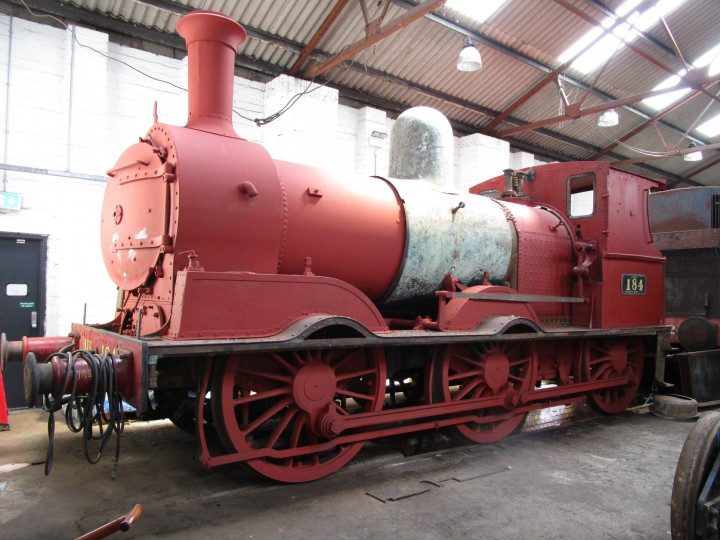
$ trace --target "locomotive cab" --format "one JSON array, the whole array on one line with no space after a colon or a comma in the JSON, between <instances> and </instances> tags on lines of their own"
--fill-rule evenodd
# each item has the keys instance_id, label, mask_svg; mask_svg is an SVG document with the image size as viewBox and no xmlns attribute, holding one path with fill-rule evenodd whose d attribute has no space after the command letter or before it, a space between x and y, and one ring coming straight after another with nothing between
<instances>
[{"instance_id":1,"label":"locomotive cab","mask_svg":"<svg viewBox=\"0 0 720 540\"><path fill-rule=\"evenodd\" d=\"M605 162L571 162L551 164L523 171L532 180L523 182L522 196L526 197L536 205L552 209L567 219L576 262L572 269L574 280L572 295L584 298L585 302L572 304L572 325L593 328L631 327L638 324L655 325L663 323L664 305L664 258L653 244L648 215L648 198L651 192L664 186L664 182L648 179L613 169ZM517 193L506 190L506 175L483 182L471 188L472 193L506 194L501 200L515 200ZM558 216L557 225L561 225L563 218ZM519 267L518 271L521 275L526 269Z\"/></svg>"}]
</instances>

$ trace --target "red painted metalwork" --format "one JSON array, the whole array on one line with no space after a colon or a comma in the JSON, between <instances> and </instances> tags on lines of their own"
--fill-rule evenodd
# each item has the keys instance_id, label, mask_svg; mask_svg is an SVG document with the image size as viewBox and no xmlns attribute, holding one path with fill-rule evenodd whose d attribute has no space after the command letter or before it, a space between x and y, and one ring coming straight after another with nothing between
<instances>
[{"instance_id":1,"label":"red painted metalwork","mask_svg":"<svg viewBox=\"0 0 720 540\"><path fill-rule=\"evenodd\" d=\"M189 42L190 115L185 128L156 123L142 140L128 149L110 172L102 211L101 242L106 268L123 295L117 319L104 326L73 325L73 338L50 338L53 352L69 343L89 353L114 355L123 398L147 416L169 417L185 428L195 425L204 466L241 462L262 475L284 482L302 482L326 476L349 461L369 439L452 426L476 442L496 441L514 431L529 410L590 399L608 413L626 408L639 384L643 350L660 352L670 330L663 325L663 258L653 246L648 226L648 192L663 183L609 169L608 163L562 163L507 174L474 186L469 194L451 196L417 188L413 179L356 178L343 178L313 167L273 160L262 146L237 138L231 127L232 56L245 31L226 16L199 11L182 18L177 26ZM58 356L48 364L27 362L31 378L42 391L55 391L69 368ZM91 376L78 353L79 392L89 392ZM207 446L208 432L215 429L225 452ZM573 205L583 193L591 210L579 213ZM447 261L428 246L451 247ZM494 190L495 200L481 199L478 194ZM443 236L439 241L436 223L443 223ZM472 267L461 279L459 268ZM442 213L441 220L424 219Z\"/></svg>"},{"instance_id":2,"label":"red painted metalwork","mask_svg":"<svg viewBox=\"0 0 720 540\"><path fill-rule=\"evenodd\" d=\"M236 136L232 124L232 110L234 79L234 61L238 46L245 40L247 35L244 29L233 20L221 14L207 11L200 11L181 18L176 27L178 33L185 39L188 52L188 83L189 109L187 127L228 136Z\"/></svg>"},{"instance_id":3,"label":"red painted metalwork","mask_svg":"<svg viewBox=\"0 0 720 540\"><path fill-rule=\"evenodd\" d=\"M521 396L535 387L537 359L534 343L509 343L493 343L479 346L469 345L450 346L439 351L440 357L435 360L430 382L433 402L461 401L474 398L495 397L502 400L500 407L488 407L476 411L477 420L456 426L459 432L473 442L484 443L496 442L513 432L525 418L525 412L514 412L521 402Z\"/></svg>"},{"instance_id":4,"label":"red painted metalwork","mask_svg":"<svg viewBox=\"0 0 720 540\"><path fill-rule=\"evenodd\" d=\"M68 361L60 357L52 357L43 363L34 357L29 364L26 356L25 363L25 372L26 384L28 384L28 378L35 381L32 395L44 394L61 395L62 387L68 368ZM132 396L132 383L134 379L132 355L126 352L115 349L117 379L119 388L123 395ZM91 368L85 360L79 359L74 362L73 369L77 376L76 390L80 394L86 394L92 390L93 373Z\"/></svg>"},{"instance_id":5,"label":"red painted metalwork","mask_svg":"<svg viewBox=\"0 0 720 540\"><path fill-rule=\"evenodd\" d=\"M612 414L617 414L625 410L632 402L635 397L642 376L644 363L644 348L642 340L636 338L629 340L612 339L590 340L586 343L588 349L583 362L583 374L586 379L593 382L615 378L622 375L627 376L627 384L598 390L591 392L590 397L596 406L605 413Z\"/></svg>"},{"instance_id":6,"label":"red painted metalwork","mask_svg":"<svg viewBox=\"0 0 720 540\"><path fill-rule=\"evenodd\" d=\"M305 75L308 78L314 78L328 70L334 68L343 61L366 49L409 24L443 5L447 0L426 0L381 27L374 33L352 44L343 47L341 52L308 70Z\"/></svg>"},{"instance_id":7,"label":"red painted metalwork","mask_svg":"<svg viewBox=\"0 0 720 540\"><path fill-rule=\"evenodd\" d=\"M533 306L529 303L517 304L500 300L494 301L479 302L467 297L452 298L445 304L442 297L447 296L441 292L441 307L438 319L438 329L446 331L451 330L456 331L471 330L477 326L479 321L485 321L490 317L509 316L518 319L524 319L539 324L539 319ZM505 295L510 297L517 292L509 287L490 285L480 285L464 289L463 293L470 295L475 294L488 294Z\"/></svg>"},{"instance_id":8,"label":"red painted metalwork","mask_svg":"<svg viewBox=\"0 0 720 540\"><path fill-rule=\"evenodd\" d=\"M662 187L662 182L647 179L612 169L605 163L559 163L536 169L533 181L524 183L525 192L533 200L548 204L557 209L555 225L558 231L567 230L584 260L592 255L592 261L585 267L578 265L578 279L575 284L575 291L578 295L581 290L587 302L583 304L573 304L572 312L573 324L598 328L607 328L645 324L662 324L664 310L663 291L664 280L663 259L653 244L648 222L647 205L650 191ZM571 206L571 183L574 178L580 179L587 178L586 185L579 184L578 192L593 192L595 201L591 214L572 218ZM648 286L655 288L652 294L632 295L624 294L621 281L624 274L646 275ZM529 249L538 251L538 255L519 255L521 266L525 263L531 271L539 267L544 249L533 239ZM497 177L471 188L472 194L494 190L501 193L505 185L505 177ZM569 282L563 279L552 280L542 288L561 287ZM530 228L531 234L546 234L543 227ZM558 276L558 270L549 270L543 276ZM525 286L519 283L517 292L526 293ZM534 283L533 277L529 274L526 282ZM518 228L519 237L523 239L523 230Z\"/></svg>"},{"instance_id":9,"label":"red painted metalwork","mask_svg":"<svg viewBox=\"0 0 720 540\"><path fill-rule=\"evenodd\" d=\"M348 317L375 332L387 331L387 327L380 313L363 293L343 281L319 276L285 275L196 271L189 270L178 273L175 291L175 300L168 335L170 339L195 339L272 336L279 333L296 322L314 315L332 315ZM254 305L256 309L234 309L226 303L226 298L244 299L250 305ZM222 307L226 307L214 317L211 313Z\"/></svg>"},{"instance_id":10,"label":"red painted metalwork","mask_svg":"<svg viewBox=\"0 0 720 540\"><path fill-rule=\"evenodd\" d=\"M720 257L717 252L720 245L720 188L708 186L670 190L653 194L650 200L650 218L654 243L667 259L666 292L666 324L672 325L671 341L683 351L714 350L720 342L720 292L718 277L720 273Z\"/></svg>"},{"instance_id":11,"label":"red painted metalwork","mask_svg":"<svg viewBox=\"0 0 720 540\"><path fill-rule=\"evenodd\" d=\"M9 423L8 410L2 374L2 370L0 370L0 431L5 431L10 429Z\"/></svg>"},{"instance_id":12,"label":"red painted metalwork","mask_svg":"<svg viewBox=\"0 0 720 540\"><path fill-rule=\"evenodd\" d=\"M213 395L220 397L213 400L213 414L220 424L219 435L229 451L247 451L252 449L283 450L299 449L335 437L333 423L340 416L379 411L382 407L385 393L385 364L382 351L375 349L355 349L347 351L333 350L234 356L216 367L211 387ZM265 476L287 482L300 482L313 480L332 472L346 463L362 448L363 441L352 444L334 446L326 451L309 453L295 458L281 459L266 458L248 461L247 465Z\"/></svg>"},{"instance_id":13,"label":"red painted metalwork","mask_svg":"<svg viewBox=\"0 0 720 540\"><path fill-rule=\"evenodd\" d=\"M345 6L348 2L348 0L337 0L337 1L321 25L305 47L303 49L293 65L289 71L289 75L296 75L306 60L326 33L342 11Z\"/></svg>"},{"instance_id":14,"label":"red painted metalwork","mask_svg":"<svg viewBox=\"0 0 720 540\"><path fill-rule=\"evenodd\" d=\"M42 361L52 354L76 342L74 337L23 337L22 340L14 341L7 341L3 333L0 345L0 358L3 368L7 362L21 362L29 353L33 353L39 361Z\"/></svg>"},{"instance_id":15,"label":"red painted metalwork","mask_svg":"<svg viewBox=\"0 0 720 540\"><path fill-rule=\"evenodd\" d=\"M148 364L147 343L127 336L96 327L72 324L72 333L77 336L77 348L100 353L111 353L116 359L119 367L118 374L118 381L124 400L140 411L146 411L148 397L147 392L148 386L152 387L153 371ZM65 374L58 370L55 375L56 379L60 381ZM158 376L155 371L154 376Z\"/></svg>"}]
</instances>

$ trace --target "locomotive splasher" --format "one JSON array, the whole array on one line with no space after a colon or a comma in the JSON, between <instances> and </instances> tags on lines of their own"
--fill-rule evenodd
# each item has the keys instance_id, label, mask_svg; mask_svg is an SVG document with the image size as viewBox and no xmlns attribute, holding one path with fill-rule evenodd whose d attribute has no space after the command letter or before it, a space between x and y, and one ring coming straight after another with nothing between
<instances>
[{"instance_id":1,"label":"locomotive splasher","mask_svg":"<svg viewBox=\"0 0 720 540\"><path fill-rule=\"evenodd\" d=\"M3 344L0 357L25 360L28 403L39 393L59 399L68 392L72 363L79 394L97 398L87 355L112 355L117 391L143 414L165 416L197 433L202 447L201 460L207 467L239 461L261 474L287 483L312 480L329 474L349 461L369 439L452 425L473 442L494 442L514 431L530 409L589 400L606 412L620 412L630 404L640 383L646 356L656 361L656 378L662 379L663 345L670 329L662 325L664 260L652 245L647 218L647 193L662 183L610 169L607 163L565 163L512 172L480 184L462 196L415 178L338 178L318 168L273 160L262 146L238 138L231 123L234 55L246 32L226 15L195 11L178 21L178 32L186 39L189 58L189 118L185 128L155 123L142 140L125 151L110 172L102 213L102 249L107 270L122 292L122 303L115 321L102 326L73 325L71 337ZM206 431L215 429L226 451L213 455L205 442Z\"/></svg>"}]
</instances>

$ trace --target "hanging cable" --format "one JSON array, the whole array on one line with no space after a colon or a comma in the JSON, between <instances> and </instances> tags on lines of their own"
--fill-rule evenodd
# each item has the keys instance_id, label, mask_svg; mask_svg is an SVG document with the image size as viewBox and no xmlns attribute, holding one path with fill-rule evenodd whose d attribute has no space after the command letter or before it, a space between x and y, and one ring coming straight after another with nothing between
<instances>
[{"instance_id":1,"label":"hanging cable","mask_svg":"<svg viewBox=\"0 0 720 540\"><path fill-rule=\"evenodd\" d=\"M69 351L70 346L48 357L46 363L55 359L67 363L64 378L57 392L53 395L43 395L44 409L50 413L48 419L48 435L49 441L44 475L49 475L52 467L55 429L55 413L65 407L65 421L70 431L83 434L84 453L89 463L94 464L99 463L103 452L113 433L116 433L115 457L111 474L112 479L116 479L119 462L120 446L120 436L124 429L125 420L122 399L118 385L116 358L111 353L99 354L84 350ZM77 394L78 378L77 361L84 361L91 373L90 391L83 394ZM97 453L93 455L91 451L91 441L97 441Z\"/></svg>"},{"instance_id":2,"label":"hanging cable","mask_svg":"<svg viewBox=\"0 0 720 540\"><path fill-rule=\"evenodd\" d=\"M333 78L328 79L314 88L310 88L314 82L314 77L308 84L306 89L296 94L289 99L285 106L276 112L264 118L252 118L245 116L233 108L232 111L238 117L253 123L261 127L277 119L290 109L300 98L326 86ZM150 79L170 86L186 93L187 89L175 83L156 77L145 72L124 61L109 55L88 45L81 43L77 38L74 31L72 33L72 38L77 45L90 50L102 56L107 59L118 63ZM33 16L39 18L48 18L56 22L66 30L70 30L70 26L62 20L54 15L36 12L31 9L24 0L20 0L29 13ZM342 53L349 45L339 51ZM353 59L350 60L352 66Z\"/></svg>"}]
</instances>

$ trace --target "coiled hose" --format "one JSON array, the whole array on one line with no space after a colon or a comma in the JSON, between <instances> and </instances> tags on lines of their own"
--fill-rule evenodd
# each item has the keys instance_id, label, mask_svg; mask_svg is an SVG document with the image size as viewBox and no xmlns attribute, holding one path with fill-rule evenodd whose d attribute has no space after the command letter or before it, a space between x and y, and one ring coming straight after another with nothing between
<instances>
[{"instance_id":1,"label":"coiled hose","mask_svg":"<svg viewBox=\"0 0 720 540\"><path fill-rule=\"evenodd\" d=\"M115 456L111 476L113 481L117 476L120 448L120 436L124 429L125 418L118 384L116 360L111 353L98 354L85 350L70 351L71 345L49 356L46 361L50 362L56 358L67 362L64 379L57 392L52 395L43 394L43 408L50 413L48 419L48 434L49 440L45 468L45 476L49 475L52 467L55 426L55 413L65 405L65 420L68 427L74 433L82 432L86 459L92 464L98 463L104 449L114 432L116 436ZM75 365L78 360L84 360L92 374L91 389L86 393L81 395L77 394L78 375ZM97 453L94 457L90 449L91 441L99 441ZM106 397L108 402L108 410L104 411Z\"/></svg>"}]
</instances>

